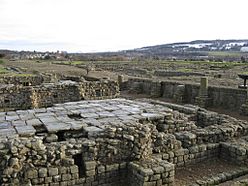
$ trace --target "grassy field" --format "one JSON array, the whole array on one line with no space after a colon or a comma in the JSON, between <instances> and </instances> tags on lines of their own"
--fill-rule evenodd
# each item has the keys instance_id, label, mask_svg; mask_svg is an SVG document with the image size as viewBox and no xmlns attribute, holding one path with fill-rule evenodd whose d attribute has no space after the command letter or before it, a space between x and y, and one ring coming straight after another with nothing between
<instances>
[{"instance_id":1,"label":"grassy field","mask_svg":"<svg viewBox=\"0 0 248 186\"><path fill-rule=\"evenodd\" d=\"M0 66L0 74L5 74L10 72L4 68L5 67Z\"/></svg>"},{"instance_id":2,"label":"grassy field","mask_svg":"<svg viewBox=\"0 0 248 186\"><path fill-rule=\"evenodd\" d=\"M209 57L210 56L221 57L227 56L234 57L239 57L240 56L241 58L242 54L241 52L230 52L222 51L224 52L220 51L214 51L212 52L208 52Z\"/></svg>"},{"instance_id":3,"label":"grassy field","mask_svg":"<svg viewBox=\"0 0 248 186\"><path fill-rule=\"evenodd\" d=\"M0 73L5 73L9 72L4 68L14 68L18 70L20 74L15 74L18 76L29 76L32 74L45 73L52 74L56 73L58 75L79 76L86 75L86 70L82 67L88 64L92 64L96 66L95 70L90 71L89 75L93 77L108 77L112 79L117 80L117 75L120 74L129 76L131 71L135 76L140 77L144 77L153 78L157 79L158 77L152 76L155 70L162 70L184 72L189 72L206 73L209 77L209 84L219 86L230 86L234 87L241 82L237 75L243 72L248 72L248 63L234 62L223 62L203 61L167 60L163 60L123 61L63 61L42 61L30 60L8 61L6 59L5 63L0 65ZM159 77L160 81L161 80L172 80L186 82L195 82L199 83L200 77L190 77ZM147 75L136 73L134 69L143 69L148 71ZM223 75L222 78L216 78L214 77L219 74ZM7 74L9 75L15 73L14 71Z\"/></svg>"},{"instance_id":4,"label":"grassy field","mask_svg":"<svg viewBox=\"0 0 248 186\"><path fill-rule=\"evenodd\" d=\"M3 60L0 60L0 65L5 63L4 62Z\"/></svg>"},{"instance_id":5,"label":"grassy field","mask_svg":"<svg viewBox=\"0 0 248 186\"><path fill-rule=\"evenodd\" d=\"M67 61L57 62L53 62L53 64L63 64L77 67L78 66L86 66L89 64L97 65L99 68L110 67L113 65L113 67L116 67L121 66L125 68L141 68L150 71L155 69L172 70L183 72L203 71L208 69L211 70L229 70L234 68L238 68L242 69L243 67L247 67L247 63L235 62L226 62L204 61L199 61L171 60L145 60L143 61L90 61L73 61L71 62Z\"/></svg>"},{"instance_id":6,"label":"grassy field","mask_svg":"<svg viewBox=\"0 0 248 186\"><path fill-rule=\"evenodd\" d=\"M7 75L21 77L25 77L34 76L34 74L18 74L14 73L10 73Z\"/></svg>"}]
</instances>

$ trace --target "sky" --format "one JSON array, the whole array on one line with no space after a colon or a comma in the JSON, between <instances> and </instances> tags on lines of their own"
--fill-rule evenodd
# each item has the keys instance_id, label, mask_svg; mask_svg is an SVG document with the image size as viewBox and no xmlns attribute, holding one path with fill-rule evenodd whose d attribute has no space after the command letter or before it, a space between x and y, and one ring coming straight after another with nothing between
<instances>
[{"instance_id":1,"label":"sky","mask_svg":"<svg viewBox=\"0 0 248 186\"><path fill-rule=\"evenodd\" d=\"M0 49L48 51L89 52L114 51L137 48L147 46L170 43L196 40L229 39L248 39L247 9L248 5L248 0L0 0Z\"/></svg>"}]
</instances>

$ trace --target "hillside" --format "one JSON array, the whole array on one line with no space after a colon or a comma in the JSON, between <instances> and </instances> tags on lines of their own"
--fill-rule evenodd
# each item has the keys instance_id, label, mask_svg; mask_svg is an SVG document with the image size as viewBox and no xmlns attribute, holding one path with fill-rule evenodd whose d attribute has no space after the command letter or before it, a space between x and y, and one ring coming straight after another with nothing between
<instances>
[{"instance_id":1,"label":"hillside","mask_svg":"<svg viewBox=\"0 0 248 186\"><path fill-rule=\"evenodd\" d=\"M61 60L63 59L86 60L116 60L149 59L181 59L200 60L205 59L223 61L221 60L232 61L243 61L248 59L248 40L195 40L197 41L175 43L159 45L145 47L115 52L109 52L87 53L51 53L47 52L45 53L21 51L22 52L5 50L0 50L0 53L3 53L11 58L20 59L44 59L45 57L49 57L49 59L57 59Z\"/></svg>"}]
</instances>

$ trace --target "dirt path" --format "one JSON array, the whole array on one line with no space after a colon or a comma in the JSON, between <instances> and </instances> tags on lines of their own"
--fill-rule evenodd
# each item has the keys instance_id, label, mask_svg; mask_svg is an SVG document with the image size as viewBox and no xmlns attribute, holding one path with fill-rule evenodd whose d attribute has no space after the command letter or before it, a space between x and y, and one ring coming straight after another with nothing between
<instances>
[{"instance_id":1,"label":"dirt path","mask_svg":"<svg viewBox=\"0 0 248 186\"><path fill-rule=\"evenodd\" d=\"M243 180L248 179L248 175L244 175L246 176L242 176L232 180L226 182L224 183L218 185L220 186L231 186L235 185L235 182Z\"/></svg>"},{"instance_id":2,"label":"dirt path","mask_svg":"<svg viewBox=\"0 0 248 186\"><path fill-rule=\"evenodd\" d=\"M190 165L186 167L178 168L176 169L175 178L175 186L184 186L194 183L198 180L204 179L202 178L205 177L209 177L215 175L219 173L231 171L236 169L240 168L240 166L235 164L233 164L227 161L218 159L214 159L216 160L206 160L202 162L198 163L194 165ZM222 185L225 186L229 186L227 185Z\"/></svg>"}]
</instances>

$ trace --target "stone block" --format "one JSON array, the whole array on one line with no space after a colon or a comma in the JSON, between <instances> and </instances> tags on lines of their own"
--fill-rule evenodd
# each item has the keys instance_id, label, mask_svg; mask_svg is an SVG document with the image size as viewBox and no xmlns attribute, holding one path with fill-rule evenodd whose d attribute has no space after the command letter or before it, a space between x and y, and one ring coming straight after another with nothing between
<instances>
[{"instance_id":1,"label":"stone block","mask_svg":"<svg viewBox=\"0 0 248 186\"><path fill-rule=\"evenodd\" d=\"M71 174L62 174L62 178L61 176L62 181L67 181L71 180Z\"/></svg>"},{"instance_id":2,"label":"stone block","mask_svg":"<svg viewBox=\"0 0 248 186\"><path fill-rule=\"evenodd\" d=\"M70 171L72 174L77 173L78 173L79 169L78 171L78 166L76 165L74 165L70 167Z\"/></svg>"},{"instance_id":3,"label":"stone block","mask_svg":"<svg viewBox=\"0 0 248 186\"><path fill-rule=\"evenodd\" d=\"M96 164L96 162L94 161L87 161L83 164L85 165L85 169L88 170L95 170Z\"/></svg>"},{"instance_id":4,"label":"stone block","mask_svg":"<svg viewBox=\"0 0 248 186\"><path fill-rule=\"evenodd\" d=\"M31 179L38 178L38 171L35 169L28 169L25 173L25 178L27 179Z\"/></svg>"},{"instance_id":5,"label":"stone block","mask_svg":"<svg viewBox=\"0 0 248 186\"><path fill-rule=\"evenodd\" d=\"M58 175L58 168L48 168L48 174L49 176L53 176Z\"/></svg>"},{"instance_id":6,"label":"stone block","mask_svg":"<svg viewBox=\"0 0 248 186\"><path fill-rule=\"evenodd\" d=\"M90 170L86 171L86 176L95 176L96 173L95 170Z\"/></svg>"},{"instance_id":7,"label":"stone block","mask_svg":"<svg viewBox=\"0 0 248 186\"><path fill-rule=\"evenodd\" d=\"M40 168L38 171L39 177L42 178L47 177L47 171L48 173L47 168Z\"/></svg>"}]
</instances>

